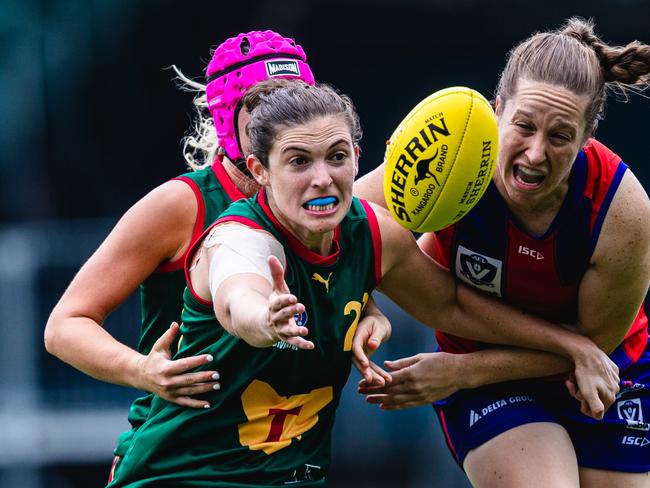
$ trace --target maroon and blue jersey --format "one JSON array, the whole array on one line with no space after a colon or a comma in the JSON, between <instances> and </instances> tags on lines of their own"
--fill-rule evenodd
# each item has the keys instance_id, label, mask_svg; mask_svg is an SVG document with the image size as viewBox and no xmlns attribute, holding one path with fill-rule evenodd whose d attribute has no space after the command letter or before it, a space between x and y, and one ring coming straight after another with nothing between
<instances>
[{"instance_id":1,"label":"maroon and blue jersey","mask_svg":"<svg viewBox=\"0 0 650 488\"><path fill-rule=\"evenodd\" d=\"M436 234L436 259L445 266L460 280L475 288L555 323L575 323L578 315L578 290L598 241L605 217L627 167L620 158L600 143L591 139L577 157L571 171L567 195L553 222L543 236L532 236L520 226L493 183L473 210L458 223ZM624 341L610 356L620 366L620 393L601 421L582 415L577 401L571 397L562 382L543 379L529 379L484 385L474 389L461 390L434 404L449 448L461 468L468 453L504 432L529 423L546 422L557 423L567 430L574 447L579 466L605 470L646 473L650 468L650 458L647 453L650 437L650 354L647 317L641 307ZM446 352L463 353L493 346L442 333L436 333L440 348Z\"/></svg>"},{"instance_id":2,"label":"maroon and blue jersey","mask_svg":"<svg viewBox=\"0 0 650 488\"><path fill-rule=\"evenodd\" d=\"M619 157L598 141L590 139L578 155L572 167L567 195L556 217L543 236L532 236L521 227L492 182L484 196L469 214L460 221L436 234L436 259L462 281L475 288L554 323L575 323L577 319L578 290L599 238L603 223L627 167ZM611 356L622 370L639 359L648 341L648 321L642 306L625 338ZM465 353L491 346L438 331L436 335L441 349L448 352Z\"/></svg>"}]
</instances>

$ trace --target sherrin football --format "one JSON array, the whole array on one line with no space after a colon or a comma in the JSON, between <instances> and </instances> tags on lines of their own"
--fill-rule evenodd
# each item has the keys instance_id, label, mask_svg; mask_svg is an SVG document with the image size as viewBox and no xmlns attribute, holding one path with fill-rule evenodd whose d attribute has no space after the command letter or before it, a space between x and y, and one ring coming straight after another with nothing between
<instances>
[{"instance_id":1,"label":"sherrin football","mask_svg":"<svg viewBox=\"0 0 650 488\"><path fill-rule=\"evenodd\" d=\"M417 105L398 126L388 141L385 158L384 193L389 210L395 219L406 228L418 232L429 232L442 229L460 220L480 199L490 182L495 166L498 138L496 117L488 101L477 91L464 87L452 87L435 92Z\"/></svg>"}]
</instances>

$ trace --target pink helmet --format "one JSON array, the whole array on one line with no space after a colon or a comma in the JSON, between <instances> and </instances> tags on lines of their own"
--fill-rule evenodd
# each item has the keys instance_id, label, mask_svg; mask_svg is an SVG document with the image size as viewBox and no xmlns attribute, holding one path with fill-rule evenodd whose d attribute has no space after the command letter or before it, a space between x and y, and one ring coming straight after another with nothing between
<instances>
[{"instance_id":1,"label":"pink helmet","mask_svg":"<svg viewBox=\"0 0 650 488\"><path fill-rule=\"evenodd\" d=\"M314 85L315 81L302 47L296 44L293 39L283 37L275 32L269 30L244 33L228 39L217 48L213 55L206 72L207 82L206 92L209 109L213 117L220 146L223 147L228 157L234 162L244 157L238 143L237 124L237 116L241 107L241 100L252 85L272 77L300 79L309 84Z\"/></svg>"}]
</instances>

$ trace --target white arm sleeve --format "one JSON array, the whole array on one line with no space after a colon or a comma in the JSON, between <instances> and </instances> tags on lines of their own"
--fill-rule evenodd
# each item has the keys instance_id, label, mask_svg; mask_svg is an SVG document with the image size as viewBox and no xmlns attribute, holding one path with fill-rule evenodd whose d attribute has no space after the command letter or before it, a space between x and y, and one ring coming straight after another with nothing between
<instances>
[{"instance_id":1,"label":"white arm sleeve","mask_svg":"<svg viewBox=\"0 0 650 488\"><path fill-rule=\"evenodd\" d=\"M253 273L262 276L272 285L272 277L267 261L270 255L276 256L284 267L286 267L286 259L282 245L267 231L259 230L237 224L223 224L216 227L205 240L204 247L209 248L219 244L219 246L212 254L209 266L208 282L213 301L220 285L224 280L233 275L245 273Z\"/></svg>"}]
</instances>

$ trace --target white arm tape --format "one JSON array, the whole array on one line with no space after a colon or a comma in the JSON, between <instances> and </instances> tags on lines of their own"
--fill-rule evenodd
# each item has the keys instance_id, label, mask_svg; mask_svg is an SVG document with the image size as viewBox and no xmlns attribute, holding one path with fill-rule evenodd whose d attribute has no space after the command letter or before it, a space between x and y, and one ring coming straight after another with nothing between
<instances>
[{"instance_id":1,"label":"white arm tape","mask_svg":"<svg viewBox=\"0 0 650 488\"><path fill-rule=\"evenodd\" d=\"M254 229L238 224L223 224L217 226L205 240L204 247L209 248L219 244L218 248L212 253L209 268L208 281L211 294L214 299L221 283L226 279L236 274L253 273L262 276L272 285L272 278L267 260L270 255L276 256L284 267L286 267L286 259L282 245L267 231Z\"/></svg>"}]
</instances>

